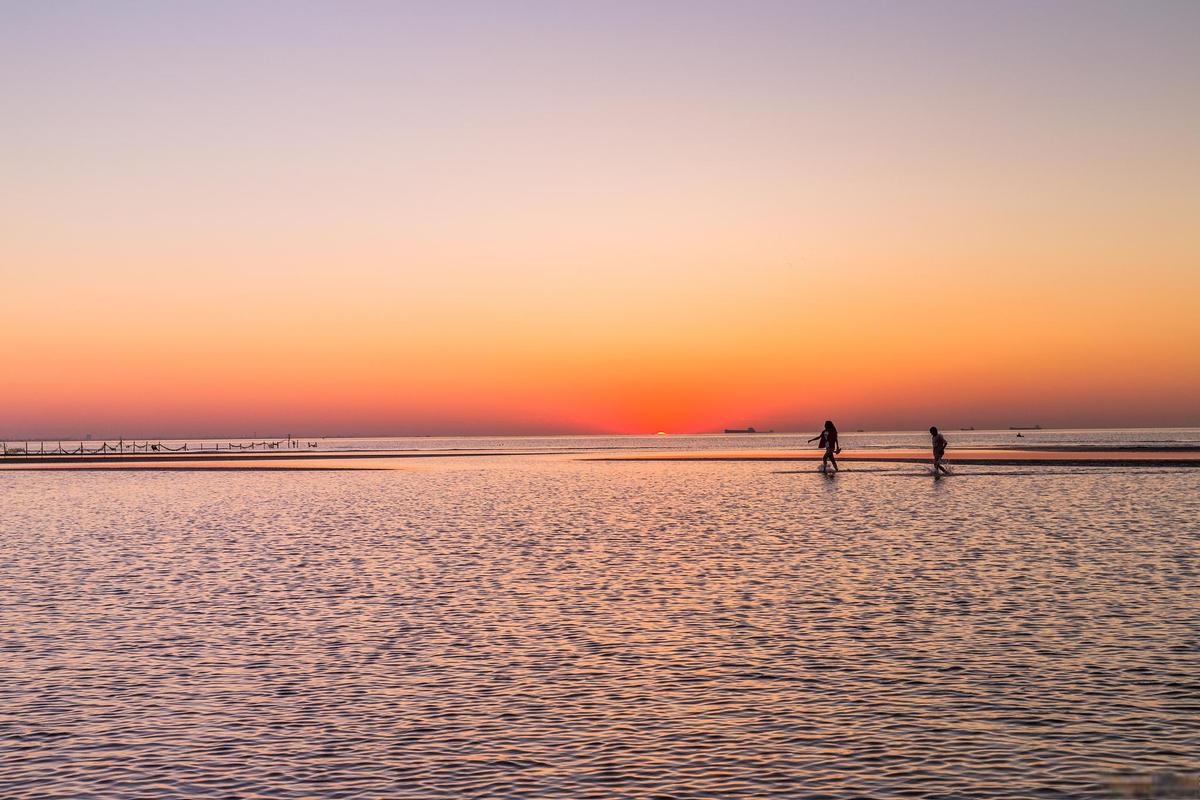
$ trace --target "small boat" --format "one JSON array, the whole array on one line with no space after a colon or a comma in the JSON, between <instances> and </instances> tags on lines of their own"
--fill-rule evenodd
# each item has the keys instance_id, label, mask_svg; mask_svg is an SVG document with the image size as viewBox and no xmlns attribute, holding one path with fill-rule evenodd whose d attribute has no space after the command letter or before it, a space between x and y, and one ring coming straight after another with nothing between
<instances>
[{"instance_id":1,"label":"small boat","mask_svg":"<svg viewBox=\"0 0 1200 800\"><path fill-rule=\"evenodd\" d=\"M724 433L729 434L749 434L758 433L754 427L749 427L744 429L724 429Z\"/></svg>"}]
</instances>

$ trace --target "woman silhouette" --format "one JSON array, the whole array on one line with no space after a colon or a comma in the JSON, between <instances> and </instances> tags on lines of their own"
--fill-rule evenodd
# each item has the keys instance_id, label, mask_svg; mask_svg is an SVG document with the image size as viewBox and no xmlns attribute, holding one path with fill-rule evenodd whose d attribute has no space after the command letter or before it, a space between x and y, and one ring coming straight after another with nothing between
<instances>
[{"instance_id":1,"label":"woman silhouette","mask_svg":"<svg viewBox=\"0 0 1200 800\"><path fill-rule=\"evenodd\" d=\"M824 448L821 470L826 473L831 462L834 470L838 472L838 466L834 455L841 452L837 430L832 421L826 420L824 424L824 428L818 436L810 438L808 442L819 441L819 446Z\"/></svg>"}]
</instances>

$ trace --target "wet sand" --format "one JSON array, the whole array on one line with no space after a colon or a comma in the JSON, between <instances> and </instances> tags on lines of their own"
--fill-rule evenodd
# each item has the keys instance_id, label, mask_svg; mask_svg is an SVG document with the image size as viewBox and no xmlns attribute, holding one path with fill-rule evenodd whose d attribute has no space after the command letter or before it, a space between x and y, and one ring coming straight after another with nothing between
<instances>
[{"instance_id":1,"label":"wet sand","mask_svg":"<svg viewBox=\"0 0 1200 800\"><path fill-rule=\"evenodd\" d=\"M153 463L116 463L40 464L0 465L0 472L35 471L39 472L68 471L72 472L89 471L109 472L118 471L195 472L200 471L225 472L235 471L246 472L321 472L354 470L369 471L402 469L397 467L358 463L323 464L316 465L276 462L257 464L243 464L230 461L214 463L208 462L191 462L171 464Z\"/></svg>"},{"instance_id":2,"label":"wet sand","mask_svg":"<svg viewBox=\"0 0 1200 800\"><path fill-rule=\"evenodd\" d=\"M118 454L77 456L65 455L50 455L10 456L0 458L0 470L67 470L90 469L113 470L330 470L353 469L396 469L378 464L381 459L455 458L516 455L560 455L562 452L484 451L347 451L312 453L280 452L229 453Z\"/></svg>"},{"instance_id":3,"label":"wet sand","mask_svg":"<svg viewBox=\"0 0 1200 800\"><path fill-rule=\"evenodd\" d=\"M946 465L970 464L1002 466L1031 466L1044 465L1067 466L1177 466L1200 467L1200 453L1191 449L1141 449L1134 453L1128 450L1110 449L1083 451L1076 449L1036 449L964 449L947 452ZM615 461L774 461L778 462L821 461L823 450L801 451L738 451L683 452L597 456L590 460ZM838 462L902 463L929 463L933 460L928 450L845 450L837 456Z\"/></svg>"},{"instance_id":4,"label":"wet sand","mask_svg":"<svg viewBox=\"0 0 1200 800\"><path fill-rule=\"evenodd\" d=\"M77 456L10 456L0 460L1 470L295 470L399 469L400 465L388 464L388 460L530 456L565 456L590 461L629 462L698 462L819 462L823 454L820 450L733 451L729 450L589 454L571 450L541 451L460 450L456 451L353 451L297 454L293 452L226 454L144 454ZM1141 467L1150 466L1200 467L1200 451L1195 448L1110 448L1046 447L1042 448L960 449L948 452L947 465ZM929 450L907 449L846 450L837 456L839 463L931 463Z\"/></svg>"}]
</instances>

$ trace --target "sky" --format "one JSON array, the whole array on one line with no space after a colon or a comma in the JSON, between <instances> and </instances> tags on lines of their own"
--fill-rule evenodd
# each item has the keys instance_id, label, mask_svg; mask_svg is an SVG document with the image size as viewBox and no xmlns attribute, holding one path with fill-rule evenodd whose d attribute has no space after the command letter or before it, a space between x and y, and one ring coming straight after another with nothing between
<instances>
[{"instance_id":1,"label":"sky","mask_svg":"<svg viewBox=\"0 0 1200 800\"><path fill-rule=\"evenodd\" d=\"M0 366L0 438L339 435L704 431L743 426L806 431L833 417L844 430L1030 426L1200 426L1200 2L429 2L0 2Z\"/></svg>"}]
</instances>

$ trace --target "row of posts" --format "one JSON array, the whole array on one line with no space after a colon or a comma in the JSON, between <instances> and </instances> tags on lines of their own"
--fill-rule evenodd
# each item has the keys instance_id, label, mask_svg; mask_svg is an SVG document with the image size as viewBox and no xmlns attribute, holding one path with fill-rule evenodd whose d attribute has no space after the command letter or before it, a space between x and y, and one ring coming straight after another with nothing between
<instances>
[{"instance_id":1,"label":"row of posts","mask_svg":"<svg viewBox=\"0 0 1200 800\"><path fill-rule=\"evenodd\" d=\"M78 449L64 450L60 439L56 443L56 447L47 452L45 448L45 441L40 441L36 452L31 449L29 441L25 441L23 447L10 447L8 442L0 443L0 456L19 455L80 455L101 455L110 453L121 454L126 453L126 444L122 438L114 448L106 442L101 442L98 448L90 452L86 448L86 442L80 441ZM225 445L227 450L277 449L286 442L287 449L296 449L306 444L309 448L317 447L317 443L296 441L289 435L287 439L274 442L251 442L246 445L240 445L230 442ZM189 451L189 444L185 442L181 448L169 449L161 442L152 443L148 441L140 445L135 442L130 444L131 452L141 451L146 452L172 452ZM210 452L219 452L222 444L217 441ZM206 448L201 443L193 452L206 452Z\"/></svg>"}]
</instances>

